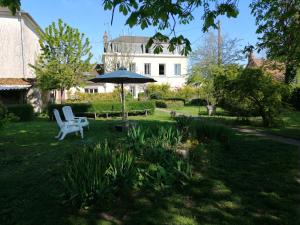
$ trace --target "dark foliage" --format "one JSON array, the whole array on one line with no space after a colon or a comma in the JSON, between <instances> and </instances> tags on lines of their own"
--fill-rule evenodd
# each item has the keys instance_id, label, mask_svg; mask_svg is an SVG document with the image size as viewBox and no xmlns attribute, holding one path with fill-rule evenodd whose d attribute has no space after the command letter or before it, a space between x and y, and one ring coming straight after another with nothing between
<instances>
[{"instance_id":1,"label":"dark foliage","mask_svg":"<svg viewBox=\"0 0 300 225\"><path fill-rule=\"evenodd\" d=\"M34 115L34 113L33 106L29 104L22 104L18 105L9 105L7 106L7 110L9 114L14 114L14 116L19 117L17 118L21 121L31 121L33 119Z\"/></svg>"}]
</instances>

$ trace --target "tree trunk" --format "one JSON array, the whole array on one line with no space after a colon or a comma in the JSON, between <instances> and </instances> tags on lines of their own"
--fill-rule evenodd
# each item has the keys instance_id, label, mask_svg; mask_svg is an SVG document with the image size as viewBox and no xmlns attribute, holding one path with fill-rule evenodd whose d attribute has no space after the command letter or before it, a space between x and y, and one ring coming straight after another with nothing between
<instances>
[{"instance_id":1,"label":"tree trunk","mask_svg":"<svg viewBox=\"0 0 300 225\"><path fill-rule=\"evenodd\" d=\"M64 102L64 96L63 98L64 94L64 89L61 89L60 91L61 97L60 95L61 100L61 104L65 103Z\"/></svg>"},{"instance_id":2,"label":"tree trunk","mask_svg":"<svg viewBox=\"0 0 300 225\"><path fill-rule=\"evenodd\" d=\"M216 111L216 106L214 105L208 105L206 106L208 115L211 116L215 115Z\"/></svg>"}]
</instances>

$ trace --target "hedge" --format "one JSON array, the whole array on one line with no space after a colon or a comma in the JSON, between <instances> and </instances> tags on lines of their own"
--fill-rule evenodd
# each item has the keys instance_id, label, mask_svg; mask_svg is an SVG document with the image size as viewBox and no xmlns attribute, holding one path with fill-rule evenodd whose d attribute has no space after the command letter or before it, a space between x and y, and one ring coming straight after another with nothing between
<instances>
[{"instance_id":1,"label":"hedge","mask_svg":"<svg viewBox=\"0 0 300 225\"><path fill-rule=\"evenodd\" d=\"M156 107L159 108L180 108L184 107L184 102L182 101L173 101L167 100L169 101L161 100L157 100L155 103Z\"/></svg>"},{"instance_id":2,"label":"hedge","mask_svg":"<svg viewBox=\"0 0 300 225\"><path fill-rule=\"evenodd\" d=\"M61 113L61 115L63 118L62 107L67 106L71 106L74 113L79 113L77 114L86 113L92 113L103 114L106 112L119 112L122 110L122 106L120 102L104 101L98 101L96 102L88 103L84 103L62 104L52 104L48 106L48 116L53 119L53 109L58 109ZM154 113L155 107L155 105L153 101L128 101L130 102L126 102L126 109L129 113L132 111L140 110L144 110L148 109L150 114Z\"/></svg>"},{"instance_id":3,"label":"hedge","mask_svg":"<svg viewBox=\"0 0 300 225\"><path fill-rule=\"evenodd\" d=\"M29 104L18 104L16 105L7 105L7 111L9 114L11 113L18 117L19 120L22 121L31 121L33 119L34 113L33 106Z\"/></svg>"},{"instance_id":4,"label":"hedge","mask_svg":"<svg viewBox=\"0 0 300 225\"><path fill-rule=\"evenodd\" d=\"M73 103L71 104L49 104L48 107L48 115L50 119L53 119L53 110L56 109L59 111L62 118L63 120L64 118L62 111L62 108L65 106L70 106L72 107L72 111L76 114L77 113L81 113L90 112L91 104L87 103Z\"/></svg>"}]
</instances>

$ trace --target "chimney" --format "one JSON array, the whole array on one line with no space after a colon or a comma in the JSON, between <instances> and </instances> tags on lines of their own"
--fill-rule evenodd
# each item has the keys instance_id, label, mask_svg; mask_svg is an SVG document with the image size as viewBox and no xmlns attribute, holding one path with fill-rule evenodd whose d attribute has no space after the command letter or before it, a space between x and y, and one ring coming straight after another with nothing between
<instances>
[{"instance_id":1,"label":"chimney","mask_svg":"<svg viewBox=\"0 0 300 225\"><path fill-rule=\"evenodd\" d=\"M105 32L103 37L104 45L104 52L105 54L108 50L108 35L106 31Z\"/></svg>"}]
</instances>

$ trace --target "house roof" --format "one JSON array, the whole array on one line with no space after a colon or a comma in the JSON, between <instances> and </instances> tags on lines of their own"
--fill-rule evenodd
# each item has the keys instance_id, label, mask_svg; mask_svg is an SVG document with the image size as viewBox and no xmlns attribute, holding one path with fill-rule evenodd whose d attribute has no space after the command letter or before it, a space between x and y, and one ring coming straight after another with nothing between
<instances>
[{"instance_id":1,"label":"house roof","mask_svg":"<svg viewBox=\"0 0 300 225\"><path fill-rule=\"evenodd\" d=\"M33 85L28 80L17 78L0 78L0 90L14 90L27 89L31 87Z\"/></svg>"},{"instance_id":2,"label":"house roof","mask_svg":"<svg viewBox=\"0 0 300 225\"><path fill-rule=\"evenodd\" d=\"M263 59L259 59L257 58L251 53L248 58L248 62L247 67L250 68L261 68L266 72L272 75L275 79L279 81L283 81L284 80L285 68L284 64L276 61L269 60Z\"/></svg>"},{"instance_id":3,"label":"house roof","mask_svg":"<svg viewBox=\"0 0 300 225\"><path fill-rule=\"evenodd\" d=\"M149 37L141 36L121 36L119 37L114 39L110 42L126 43L143 43L147 44L150 38Z\"/></svg>"}]
</instances>

